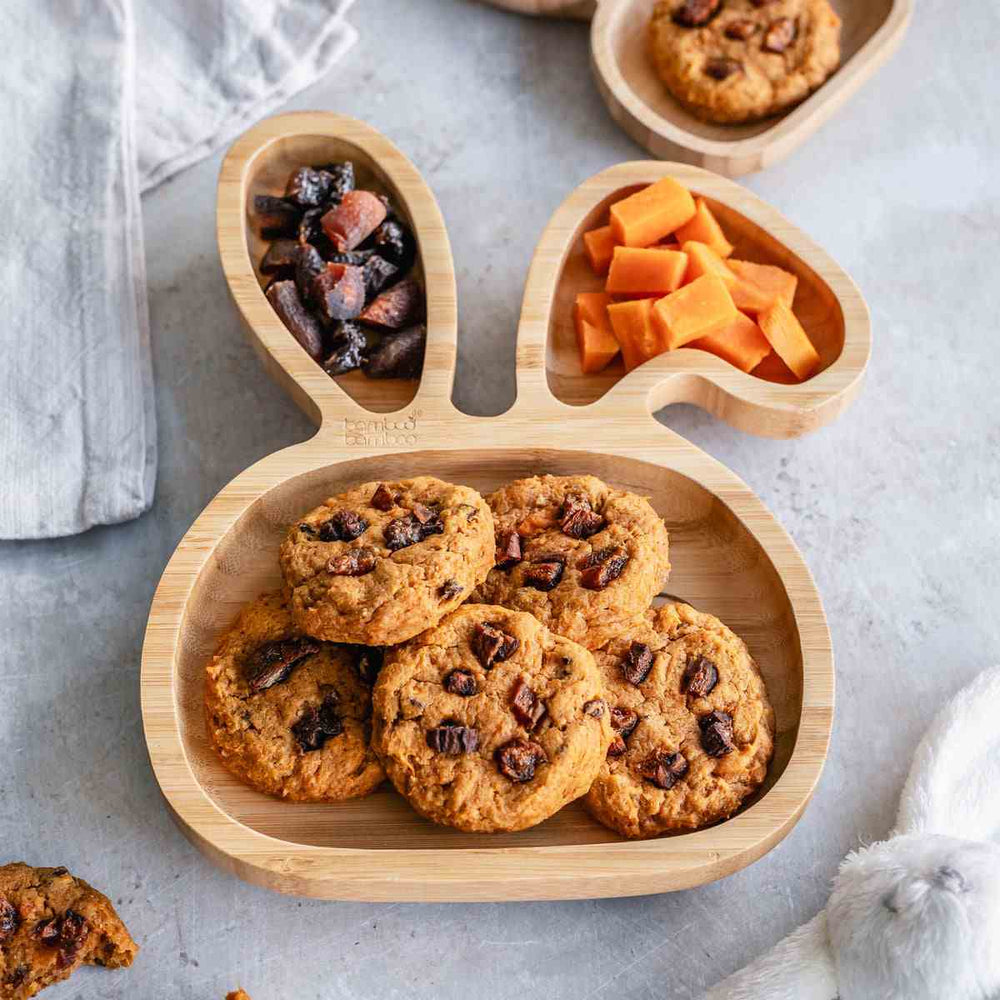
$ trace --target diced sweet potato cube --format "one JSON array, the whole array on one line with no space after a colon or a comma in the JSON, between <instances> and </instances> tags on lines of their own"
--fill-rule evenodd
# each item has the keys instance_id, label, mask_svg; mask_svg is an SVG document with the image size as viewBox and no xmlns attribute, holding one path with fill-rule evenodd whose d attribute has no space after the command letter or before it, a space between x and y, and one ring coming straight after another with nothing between
<instances>
[{"instance_id":1,"label":"diced sweet potato cube","mask_svg":"<svg viewBox=\"0 0 1000 1000\"><path fill-rule=\"evenodd\" d=\"M758 313L767 307L775 298L781 297L790 308L793 303L798 281L797 276L779 267L738 260L728 260L727 265L739 280L731 288L731 293L738 308L751 313Z\"/></svg>"},{"instance_id":2,"label":"diced sweet potato cube","mask_svg":"<svg viewBox=\"0 0 1000 1000\"><path fill-rule=\"evenodd\" d=\"M680 287L687 269L687 254L673 250L657 248L646 249L617 246L615 248L606 286L607 292L611 294L627 294L662 295L673 291Z\"/></svg>"},{"instance_id":3,"label":"diced sweet potato cube","mask_svg":"<svg viewBox=\"0 0 1000 1000\"><path fill-rule=\"evenodd\" d=\"M715 275L704 275L667 296L658 300L654 305L652 319L659 338L667 350L675 349L717 331L732 322L738 313L725 284Z\"/></svg>"},{"instance_id":4,"label":"diced sweet potato cube","mask_svg":"<svg viewBox=\"0 0 1000 1000\"><path fill-rule=\"evenodd\" d=\"M649 359L661 353L666 349L653 326L652 315L653 299L643 299L634 301L612 304L607 308L615 338L620 346L626 371L631 371Z\"/></svg>"},{"instance_id":5,"label":"diced sweet potato cube","mask_svg":"<svg viewBox=\"0 0 1000 1000\"><path fill-rule=\"evenodd\" d=\"M385 203L372 192L363 190L354 190L346 193L340 203L332 208L322 216L321 223L323 230L338 252L346 252L354 249L376 230L386 218L387 212Z\"/></svg>"},{"instance_id":6,"label":"diced sweet potato cube","mask_svg":"<svg viewBox=\"0 0 1000 1000\"><path fill-rule=\"evenodd\" d=\"M604 293L578 293L574 309L574 318L582 371L586 374L594 374L604 369L619 352L619 345L613 334L608 313L608 306L612 300Z\"/></svg>"},{"instance_id":7,"label":"diced sweet potato cube","mask_svg":"<svg viewBox=\"0 0 1000 1000\"><path fill-rule=\"evenodd\" d=\"M724 259L732 254L734 247L727 239L720 225L711 211L704 199L699 197L695 199L696 209L694 217L678 229L675 234L678 241L682 244L688 241L697 241L709 246Z\"/></svg>"},{"instance_id":8,"label":"diced sweet potato cube","mask_svg":"<svg viewBox=\"0 0 1000 1000\"><path fill-rule=\"evenodd\" d=\"M798 384L799 380L775 352L771 351L756 367L751 374L756 377L780 384Z\"/></svg>"},{"instance_id":9,"label":"diced sweet potato cube","mask_svg":"<svg viewBox=\"0 0 1000 1000\"><path fill-rule=\"evenodd\" d=\"M649 247L675 231L689 221L695 215L696 207L691 193L674 179L666 177L612 205L610 210L612 235L617 243L631 247Z\"/></svg>"},{"instance_id":10,"label":"diced sweet potato cube","mask_svg":"<svg viewBox=\"0 0 1000 1000\"><path fill-rule=\"evenodd\" d=\"M583 238L586 255L595 274L602 276L607 274L611 263L615 242L609 225L584 233Z\"/></svg>"},{"instance_id":11,"label":"diced sweet potato cube","mask_svg":"<svg viewBox=\"0 0 1000 1000\"><path fill-rule=\"evenodd\" d=\"M707 351L714 354L743 371L749 373L772 351L771 345L755 322L743 313L738 313L730 324L692 342L686 346Z\"/></svg>"},{"instance_id":12,"label":"diced sweet potato cube","mask_svg":"<svg viewBox=\"0 0 1000 1000\"><path fill-rule=\"evenodd\" d=\"M815 372L820 362L819 354L784 298L778 297L758 315L758 322L761 329L775 351L798 378L803 381Z\"/></svg>"},{"instance_id":13,"label":"diced sweet potato cube","mask_svg":"<svg viewBox=\"0 0 1000 1000\"><path fill-rule=\"evenodd\" d=\"M731 290L738 282L736 275L729 268L725 260L713 249L703 242L690 240L683 243L683 252L688 255L688 266L685 278L685 283L689 283L702 276L708 274L716 276Z\"/></svg>"}]
</instances>

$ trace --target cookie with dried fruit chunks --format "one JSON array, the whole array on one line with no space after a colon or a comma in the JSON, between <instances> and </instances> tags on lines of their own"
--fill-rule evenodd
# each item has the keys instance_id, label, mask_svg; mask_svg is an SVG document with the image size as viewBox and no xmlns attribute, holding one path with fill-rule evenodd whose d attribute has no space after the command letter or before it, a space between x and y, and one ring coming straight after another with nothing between
<instances>
[{"instance_id":1,"label":"cookie with dried fruit chunks","mask_svg":"<svg viewBox=\"0 0 1000 1000\"><path fill-rule=\"evenodd\" d=\"M334 497L305 515L291 527L280 551L281 568L290 591L292 615L301 631L324 640L380 646L400 644L434 624L468 598L493 565L494 538L492 514L482 497L473 489L424 476L413 479L364 483Z\"/></svg>"},{"instance_id":2,"label":"cookie with dried fruit chunks","mask_svg":"<svg viewBox=\"0 0 1000 1000\"><path fill-rule=\"evenodd\" d=\"M433 821L471 832L517 831L536 825L585 793L601 767L612 735L601 679L592 655L578 644L552 633L530 615L493 606L467 604L407 644L389 651L374 692L374 744L395 787L419 813Z\"/></svg>"},{"instance_id":3,"label":"cookie with dried fruit chunks","mask_svg":"<svg viewBox=\"0 0 1000 1000\"><path fill-rule=\"evenodd\" d=\"M827 79L839 64L841 22L827 0L660 0L654 8L649 26L649 49L657 71L668 89L697 117L719 123L750 122L775 114L800 102Z\"/></svg>"},{"instance_id":4,"label":"cookie with dried fruit chunks","mask_svg":"<svg viewBox=\"0 0 1000 1000\"><path fill-rule=\"evenodd\" d=\"M647 609L660 590L670 570L668 534L663 522L645 498L611 487L592 476L557 476L545 475L512 482L487 497L496 525L496 565L475 595L476 599L530 613L554 631L592 648L624 627L624 623Z\"/></svg>"},{"instance_id":5,"label":"cookie with dried fruit chunks","mask_svg":"<svg viewBox=\"0 0 1000 1000\"><path fill-rule=\"evenodd\" d=\"M25 1000L51 985L67 978L82 965L95 965L110 968L129 967L134 960L138 947L107 898L84 881L72 875L64 868L33 868L23 863L0 865L0 996L5 1000Z\"/></svg>"},{"instance_id":6,"label":"cookie with dried fruit chunks","mask_svg":"<svg viewBox=\"0 0 1000 1000\"><path fill-rule=\"evenodd\" d=\"M226 1000L251 1000L248 994L242 989L237 990L227 994Z\"/></svg>"},{"instance_id":7,"label":"cookie with dried fruit chunks","mask_svg":"<svg viewBox=\"0 0 1000 1000\"><path fill-rule=\"evenodd\" d=\"M763 783L774 747L775 720L762 677L744 642L719 620L683 604L671 604L649 611L625 632L594 653L604 678L611 723L616 735L598 775L583 802L588 811L603 824L628 838L648 838L667 831L695 829L728 817Z\"/></svg>"},{"instance_id":8,"label":"cookie with dried fruit chunks","mask_svg":"<svg viewBox=\"0 0 1000 1000\"><path fill-rule=\"evenodd\" d=\"M227 769L245 783L265 793L295 801L339 801L368 795L384 780L384 772L370 745L371 719L371 691L381 656L381 650L325 643L304 635L295 627L283 593L269 593L245 606L206 667L205 703L207 724L212 743Z\"/></svg>"}]
</instances>

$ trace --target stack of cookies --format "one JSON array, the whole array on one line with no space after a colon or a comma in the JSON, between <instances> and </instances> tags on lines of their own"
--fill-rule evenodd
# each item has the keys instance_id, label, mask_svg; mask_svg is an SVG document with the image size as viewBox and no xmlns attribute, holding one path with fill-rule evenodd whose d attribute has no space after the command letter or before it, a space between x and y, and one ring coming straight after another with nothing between
<instances>
[{"instance_id":1,"label":"stack of cookies","mask_svg":"<svg viewBox=\"0 0 1000 1000\"><path fill-rule=\"evenodd\" d=\"M264 595L243 610L207 666L206 707L211 740L228 770L265 793L299 801L337 801L371 794L387 776L418 813L436 822L471 832L518 831L540 823L579 797L593 817L626 838L699 827L727 817L763 782L773 748L774 718L760 674L743 642L721 622L682 603L652 607L670 570L667 529L647 500L587 476L539 476L510 483L484 499L473 489L429 478L361 484L307 513L291 527L279 553L284 590Z\"/></svg>"}]
</instances>

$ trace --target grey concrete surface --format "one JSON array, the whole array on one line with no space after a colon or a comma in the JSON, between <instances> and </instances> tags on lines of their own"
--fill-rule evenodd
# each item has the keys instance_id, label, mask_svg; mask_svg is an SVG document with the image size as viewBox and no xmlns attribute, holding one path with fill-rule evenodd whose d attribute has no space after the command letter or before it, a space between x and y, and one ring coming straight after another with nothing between
<instances>
[{"instance_id":1,"label":"grey concrete surface","mask_svg":"<svg viewBox=\"0 0 1000 1000\"><path fill-rule=\"evenodd\" d=\"M109 892L144 948L131 973L84 972L46 997L214 1000L241 982L256 1000L518 997L588 1000L691 997L765 950L822 906L838 862L849 848L887 834L912 749L938 705L981 668L1000 659L1000 406L997 387L1000 126L996 53L1000 14L991 4L923 0L901 54L800 152L749 184L828 248L858 281L872 308L876 350L864 394L836 425L799 441L754 440L689 407L669 410L662 420L729 465L758 491L801 546L825 598L838 658L839 697L832 755L815 799L795 831L768 857L735 877L691 892L614 901L493 905L365 905L297 901L248 886L205 861L170 823L148 766L139 717L138 660L146 613L160 570L195 515L232 476L261 456L310 435L308 423L265 375L245 342L224 287L214 245L214 193L218 154L163 186L144 201L162 461L155 508L138 522L59 541L0 545L0 569L13 596L0 612L0 856L69 866ZM612 124L589 78L585 27L517 19L461 0L365 0L352 13L364 39L334 74L292 103L353 113L387 132L417 164L440 199L457 257L462 328L457 403L472 413L499 414L513 401L513 333L531 250L550 213L577 182L611 163L644 155Z\"/></svg>"}]
</instances>

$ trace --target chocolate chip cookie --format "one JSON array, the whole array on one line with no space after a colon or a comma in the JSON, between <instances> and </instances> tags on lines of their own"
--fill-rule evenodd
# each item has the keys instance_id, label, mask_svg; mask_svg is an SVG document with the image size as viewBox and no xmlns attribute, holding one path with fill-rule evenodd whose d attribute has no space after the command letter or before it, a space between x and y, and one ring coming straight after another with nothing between
<instances>
[{"instance_id":1,"label":"chocolate chip cookie","mask_svg":"<svg viewBox=\"0 0 1000 1000\"><path fill-rule=\"evenodd\" d=\"M488 497L496 528L495 566L473 599L531 613L553 631L593 648L623 628L626 622L647 609L660 590L670 570L668 534L663 522L645 498L613 488L592 476L543 476L514 481Z\"/></svg>"},{"instance_id":2,"label":"chocolate chip cookie","mask_svg":"<svg viewBox=\"0 0 1000 1000\"><path fill-rule=\"evenodd\" d=\"M339 801L368 795L384 780L384 772L370 746L371 689L381 655L378 649L328 644L303 635L295 628L284 596L280 593L265 594L244 608L207 666L205 696L208 729L214 745L227 769L252 787L275 796L298 801Z\"/></svg>"},{"instance_id":3,"label":"chocolate chip cookie","mask_svg":"<svg viewBox=\"0 0 1000 1000\"><path fill-rule=\"evenodd\" d=\"M393 783L419 813L436 822L472 832L517 831L538 824L586 792L601 766L613 735L600 676L592 655L581 646L549 631L530 615L493 606L467 604L406 645L389 651L374 692L374 744Z\"/></svg>"},{"instance_id":4,"label":"chocolate chip cookie","mask_svg":"<svg viewBox=\"0 0 1000 1000\"><path fill-rule=\"evenodd\" d=\"M464 601L487 574L493 562L493 522L489 509L477 491L426 476L408 480L365 483L330 499L292 526L279 554L282 570L291 594L291 610L300 630L319 639L379 646L399 644L434 624Z\"/></svg>"},{"instance_id":5,"label":"chocolate chip cookie","mask_svg":"<svg viewBox=\"0 0 1000 1000\"><path fill-rule=\"evenodd\" d=\"M108 899L85 882L73 876L64 868L32 868L22 862L0 866L0 996L5 1000L24 1000L53 984L67 978L83 964L116 968L131 966L138 948Z\"/></svg>"},{"instance_id":6,"label":"chocolate chip cookie","mask_svg":"<svg viewBox=\"0 0 1000 1000\"><path fill-rule=\"evenodd\" d=\"M839 64L841 22L827 0L658 0L649 25L649 48L658 73L668 88L695 116L707 121L723 123L749 122L773 115L799 103L826 80Z\"/></svg>"},{"instance_id":7,"label":"chocolate chip cookie","mask_svg":"<svg viewBox=\"0 0 1000 1000\"><path fill-rule=\"evenodd\" d=\"M764 780L773 749L775 718L760 674L743 641L717 619L683 604L671 604L650 611L629 630L594 653L603 673L612 727L616 734L605 761L583 803L597 820L627 838L648 838L666 831L698 828L730 816Z\"/></svg>"}]
</instances>

